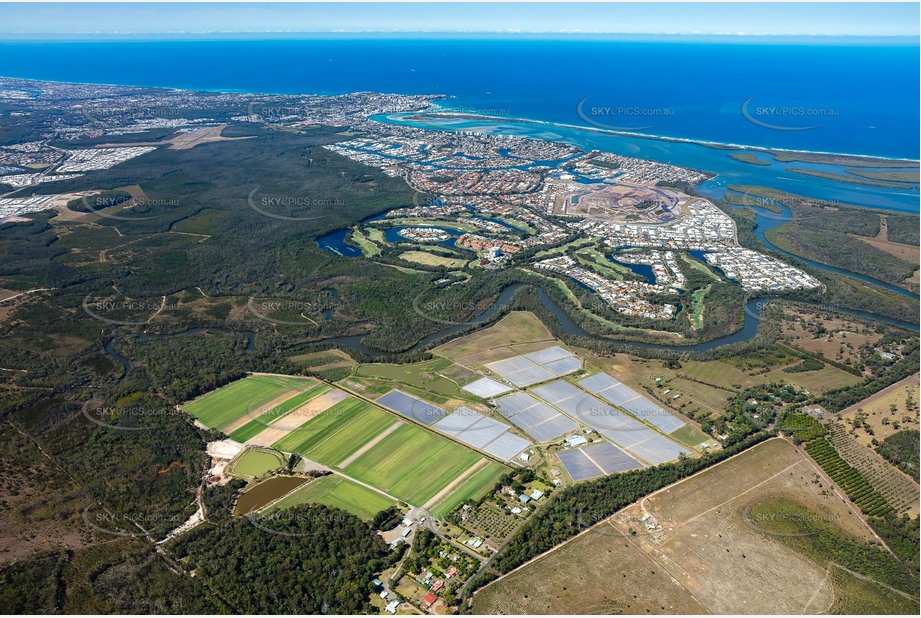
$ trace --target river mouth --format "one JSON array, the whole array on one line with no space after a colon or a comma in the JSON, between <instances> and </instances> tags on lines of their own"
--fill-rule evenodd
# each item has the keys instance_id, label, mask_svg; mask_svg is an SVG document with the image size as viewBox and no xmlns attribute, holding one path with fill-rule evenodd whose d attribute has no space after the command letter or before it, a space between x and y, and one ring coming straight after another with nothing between
<instances>
[{"instance_id":1,"label":"river mouth","mask_svg":"<svg viewBox=\"0 0 921 618\"><path fill-rule=\"evenodd\" d=\"M907 213L917 214L919 194L913 183L895 187L870 186L814 176L805 177L789 170L796 169L835 171L848 178L847 165L798 161L781 161L770 148L749 146L717 147L712 144L656 136L608 131L587 127L524 119L508 119L484 117L440 116L430 113L406 113L402 114L384 114L372 117L378 122L446 132L467 131L518 136L573 144L588 151L593 149L711 172L717 175L697 188L702 194L724 191L727 184L762 185L816 199ZM727 153L747 152L754 154L762 164L755 165L732 158ZM886 169L885 161L880 160L879 169Z\"/></svg>"}]
</instances>

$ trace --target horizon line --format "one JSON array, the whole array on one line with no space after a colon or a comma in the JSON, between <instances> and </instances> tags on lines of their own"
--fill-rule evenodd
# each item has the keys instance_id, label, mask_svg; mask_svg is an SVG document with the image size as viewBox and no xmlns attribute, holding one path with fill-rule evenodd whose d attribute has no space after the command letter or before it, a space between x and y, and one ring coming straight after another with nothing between
<instances>
[{"instance_id":1,"label":"horizon line","mask_svg":"<svg viewBox=\"0 0 921 618\"><path fill-rule=\"evenodd\" d=\"M624 31L560 30L521 30L515 29L493 30L359 30L338 29L334 30L196 30L140 31L127 30L109 31L96 30L35 32L25 31L0 31L0 36L34 37L71 35L76 36L123 36L144 35L148 36L165 35L173 36L182 35L390 35L571 35L616 36L650 36L654 37L673 36L767 37L866 38L911 38L921 40L921 34L906 33L897 34L770 32L712 32L690 31L660 32Z\"/></svg>"}]
</instances>

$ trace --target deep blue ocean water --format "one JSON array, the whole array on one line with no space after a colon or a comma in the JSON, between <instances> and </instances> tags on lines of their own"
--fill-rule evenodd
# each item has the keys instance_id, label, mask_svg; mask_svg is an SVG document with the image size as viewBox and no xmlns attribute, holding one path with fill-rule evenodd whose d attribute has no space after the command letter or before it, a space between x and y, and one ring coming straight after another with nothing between
<instances>
[{"instance_id":1,"label":"deep blue ocean water","mask_svg":"<svg viewBox=\"0 0 921 618\"><path fill-rule=\"evenodd\" d=\"M748 39L732 42L604 40L339 39L310 40L49 42L0 42L0 75L48 80L277 93L338 93L365 90L405 93L443 93L456 97L446 104L484 113L587 126L594 124L653 135L756 146L919 159L919 47L881 39L880 44L780 44Z\"/></svg>"}]
</instances>

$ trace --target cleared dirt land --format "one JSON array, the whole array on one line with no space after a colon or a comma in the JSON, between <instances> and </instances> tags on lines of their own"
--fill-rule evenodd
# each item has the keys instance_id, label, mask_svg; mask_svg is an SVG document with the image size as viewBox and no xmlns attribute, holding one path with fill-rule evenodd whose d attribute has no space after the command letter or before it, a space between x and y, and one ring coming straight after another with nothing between
<instances>
[{"instance_id":1,"label":"cleared dirt land","mask_svg":"<svg viewBox=\"0 0 921 618\"><path fill-rule=\"evenodd\" d=\"M612 535L599 528L595 528L521 570L478 592L474 599L474 614L489 614L702 614L708 612L687 590L672 579L665 570L628 540L618 535Z\"/></svg>"},{"instance_id":2,"label":"cleared dirt land","mask_svg":"<svg viewBox=\"0 0 921 618\"><path fill-rule=\"evenodd\" d=\"M471 367L478 367L497 360L531 352L547 347L548 342L559 343L548 330L531 312L513 311L492 326L463 337L453 340L434 349L435 354L449 358L464 366Z\"/></svg>"},{"instance_id":3,"label":"cleared dirt land","mask_svg":"<svg viewBox=\"0 0 921 618\"><path fill-rule=\"evenodd\" d=\"M581 535L479 591L474 598L474 613L744 613L826 613L842 606L838 599L845 594L835 568L820 564L793 549L752 520L748 509L772 500L795 501L858 542L873 540L872 533L809 459L788 442L776 438L650 496ZM647 529L647 522L657 522L651 531Z\"/></svg>"},{"instance_id":4,"label":"cleared dirt land","mask_svg":"<svg viewBox=\"0 0 921 618\"><path fill-rule=\"evenodd\" d=\"M915 374L872 395L866 399L840 412L838 416L843 420L851 435L862 445L869 447L873 439L880 441L899 431L909 429L919 429L919 378L919 374ZM863 410L863 422L856 428L852 425L858 410ZM872 428L872 436L866 429L865 424ZM895 411L891 409L892 404L896 407ZM885 425L882 419L887 419Z\"/></svg>"}]
</instances>

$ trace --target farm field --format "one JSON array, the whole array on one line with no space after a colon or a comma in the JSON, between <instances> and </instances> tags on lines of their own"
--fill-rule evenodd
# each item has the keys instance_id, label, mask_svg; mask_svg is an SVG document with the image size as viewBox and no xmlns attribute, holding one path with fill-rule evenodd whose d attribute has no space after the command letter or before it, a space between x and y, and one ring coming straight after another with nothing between
<instances>
[{"instance_id":1,"label":"farm field","mask_svg":"<svg viewBox=\"0 0 921 618\"><path fill-rule=\"evenodd\" d=\"M316 385L317 381L311 378L304 378L289 376L252 375L227 385L197 398L183 406L184 410L209 427L220 429L227 428L250 412L267 405L277 405L304 390Z\"/></svg>"},{"instance_id":2,"label":"farm field","mask_svg":"<svg viewBox=\"0 0 921 618\"><path fill-rule=\"evenodd\" d=\"M809 454L861 510L869 515L883 515L893 510L886 500L858 470L847 463L826 438L819 438L805 445L805 449Z\"/></svg>"},{"instance_id":3,"label":"farm field","mask_svg":"<svg viewBox=\"0 0 921 618\"><path fill-rule=\"evenodd\" d=\"M301 428L306 422L343 401L352 398L349 394L340 389L324 385L322 392L317 393L307 401L299 405L280 418L273 419L270 423L263 425L263 429L253 437L247 440L247 444L267 447L271 447L290 434L298 434L306 430Z\"/></svg>"},{"instance_id":4,"label":"farm field","mask_svg":"<svg viewBox=\"0 0 921 618\"><path fill-rule=\"evenodd\" d=\"M247 449L233 462L228 471L231 475L252 479L260 478L266 474L275 470L287 463L285 457L278 453L260 449Z\"/></svg>"},{"instance_id":5,"label":"farm field","mask_svg":"<svg viewBox=\"0 0 921 618\"><path fill-rule=\"evenodd\" d=\"M456 487L446 498L440 501L431 509L433 514L438 517L444 517L468 500L477 500L493 487L498 480L508 469L490 460L485 466L473 473Z\"/></svg>"},{"instance_id":6,"label":"farm field","mask_svg":"<svg viewBox=\"0 0 921 618\"><path fill-rule=\"evenodd\" d=\"M831 492L826 478L818 473L814 463L787 441L774 438L687 479L655 493L620 512L593 529L479 591L474 599L475 612L501 611L507 613L627 612L624 605L636 596L638 613L693 613L825 613L842 606L842 600L853 591L841 589L837 579L827 575L826 564L810 558L755 525L748 512L751 505L782 498L802 505L841 535L860 545L875 538L836 490ZM643 567L620 567L626 578L611 578L608 568L595 575L584 564L605 564L612 560ZM668 591L658 605L647 591L661 588ZM648 513L656 524L653 530L646 530L641 518ZM582 579L597 577L580 588ZM879 597L880 586L872 584ZM642 574L631 576L632 569ZM570 594L570 588L582 591Z\"/></svg>"},{"instance_id":7,"label":"farm field","mask_svg":"<svg viewBox=\"0 0 921 618\"><path fill-rule=\"evenodd\" d=\"M297 453L320 463L331 466L336 465L348 458L383 431L398 421L395 417L362 400L351 397L337 403L288 434L272 446L278 450Z\"/></svg>"},{"instance_id":8,"label":"farm field","mask_svg":"<svg viewBox=\"0 0 921 618\"><path fill-rule=\"evenodd\" d=\"M372 490L336 475L328 475L307 483L292 493L279 500L267 508L266 512L276 511L307 503L317 503L338 508L353 514L365 520L370 520L379 512L393 505L394 501Z\"/></svg>"},{"instance_id":9,"label":"farm field","mask_svg":"<svg viewBox=\"0 0 921 618\"><path fill-rule=\"evenodd\" d=\"M919 509L919 491L918 484L874 451L861 445L851 438L839 423L828 424L829 433L828 440L845 462L857 470L886 500L897 512L907 512L913 517L917 517Z\"/></svg>"},{"instance_id":10,"label":"farm field","mask_svg":"<svg viewBox=\"0 0 921 618\"><path fill-rule=\"evenodd\" d=\"M413 425L405 424L394 431L346 467L344 471L350 476L374 486L411 504L422 505L459 476L463 472L477 463L481 456L441 437L429 433Z\"/></svg>"},{"instance_id":11,"label":"farm field","mask_svg":"<svg viewBox=\"0 0 921 618\"><path fill-rule=\"evenodd\" d=\"M397 382L448 397L465 396L454 381L442 375L441 372L450 367L452 363L446 359L441 358L420 363L402 364L360 364L354 374L359 377L368 377Z\"/></svg>"},{"instance_id":12,"label":"farm field","mask_svg":"<svg viewBox=\"0 0 921 618\"><path fill-rule=\"evenodd\" d=\"M292 397L274 406L263 412L258 416L230 434L230 438L239 442L245 442L259 434L272 423L288 415L302 405L328 391L330 387L325 384L317 384L308 390Z\"/></svg>"},{"instance_id":13,"label":"farm field","mask_svg":"<svg viewBox=\"0 0 921 618\"><path fill-rule=\"evenodd\" d=\"M421 429L365 401L349 396L311 418L273 443L272 448L285 452L296 453L324 465L343 469L344 473L409 503L421 506L434 497L439 497L439 511L468 499L480 496L507 468L449 440ZM468 478L462 479L444 495L438 496L475 464L484 466Z\"/></svg>"}]
</instances>

